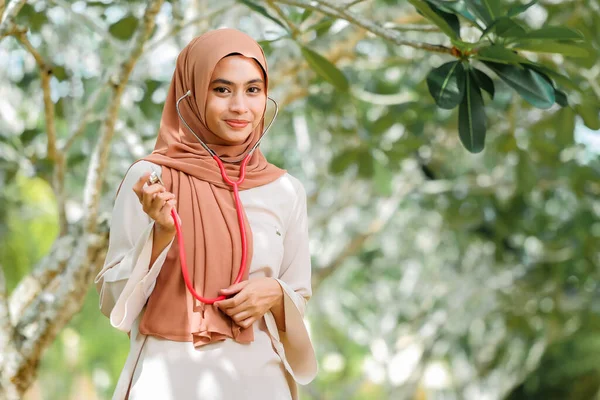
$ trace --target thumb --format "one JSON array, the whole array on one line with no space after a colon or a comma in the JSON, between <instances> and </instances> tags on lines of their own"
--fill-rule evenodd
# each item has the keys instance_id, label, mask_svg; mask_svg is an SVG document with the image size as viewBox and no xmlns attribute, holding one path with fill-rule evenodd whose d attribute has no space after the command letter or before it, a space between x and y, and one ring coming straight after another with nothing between
<instances>
[{"instance_id":1,"label":"thumb","mask_svg":"<svg viewBox=\"0 0 600 400\"><path fill-rule=\"evenodd\" d=\"M239 292L246 286L248 281L245 281L234 284L227 288L221 289L220 292L223 295L231 295Z\"/></svg>"}]
</instances>

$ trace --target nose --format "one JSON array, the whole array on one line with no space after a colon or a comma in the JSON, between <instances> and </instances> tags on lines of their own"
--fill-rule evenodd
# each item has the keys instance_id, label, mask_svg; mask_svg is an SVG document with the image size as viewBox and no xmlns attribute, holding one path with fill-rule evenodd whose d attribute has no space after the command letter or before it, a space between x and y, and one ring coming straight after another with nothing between
<instances>
[{"instance_id":1,"label":"nose","mask_svg":"<svg viewBox=\"0 0 600 400\"><path fill-rule=\"evenodd\" d=\"M230 104L229 105L230 111L240 114L244 114L248 109L247 100L244 95L244 93L236 93L235 95L231 96Z\"/></svg>"}]
</instances>

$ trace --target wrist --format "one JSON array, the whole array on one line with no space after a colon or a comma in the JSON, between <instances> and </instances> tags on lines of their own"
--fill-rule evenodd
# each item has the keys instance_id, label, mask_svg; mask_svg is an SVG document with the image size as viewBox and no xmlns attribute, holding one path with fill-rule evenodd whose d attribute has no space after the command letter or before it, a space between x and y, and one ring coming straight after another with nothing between
<instances>
[{"instance_id":1,"label":"wrist","mask_svg":"<svg viewBox=\"0 0 600 400\"><path fill-rule=\"evenodd\" d=\"M273 287L274 299L274 301L271 308L277 307L281 305L283 300L283 289L279 283L276 279L271 277L270 279Z\"/></svg>"},{"instance_id":2,"label":"wrist","mask_svg":"<svg viewBox=\"0 0 600 400\"><path fill-rule=\"evenodd\" d=\"M155 223L155 234L162 236L166 238L173 238L175 235L176 231L175 227L165 227L159 224Z\"/></svg>"}]
</instances>

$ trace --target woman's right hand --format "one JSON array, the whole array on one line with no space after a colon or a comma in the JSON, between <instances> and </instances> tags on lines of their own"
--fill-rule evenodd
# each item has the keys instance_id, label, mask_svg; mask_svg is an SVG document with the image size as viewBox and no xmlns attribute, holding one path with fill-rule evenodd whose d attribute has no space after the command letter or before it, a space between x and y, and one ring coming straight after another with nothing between
<instances>
[{"instance_id":1,"label":"woman's right hand","mask_svg":"<svg viewBox=\"0 0 600 400\"><path fill-rule=\"evenodd\" d=\"M175 233L175 226L171 212L176 204L175 195L167 191L162 185L158 183L151 185L147 185L151 173L149 172L140 177L133 187L133 189L142 205L143 210L150 218L154 220L157 226L166 233Z\"/></svg>"}]
</instances>

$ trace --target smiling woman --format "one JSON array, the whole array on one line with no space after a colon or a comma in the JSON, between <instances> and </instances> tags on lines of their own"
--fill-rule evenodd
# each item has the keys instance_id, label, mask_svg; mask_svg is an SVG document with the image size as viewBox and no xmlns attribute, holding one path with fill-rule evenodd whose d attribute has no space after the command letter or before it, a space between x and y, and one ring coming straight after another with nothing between
<instances>
[{"instance_id":1,"label":"smiling woman","mask_svg":"<svg viewBox=\"0 0 600 400\"><path fill-rule=\"evenodd\" d=\"M111 224L110 244L104 267L96 279L102 310L113 326L130 334L131 350L112 399L204 399L220 400L242 398L282 400L298 398L296 383L306 384L316 376L316 358L303 318L306 303L311 295L311 269L307 227L306 194L301 183L285 171L268 162L257 146L263 135L268 83L268 71L263 51L255 41L237 30L221 29L197 37L180 53L164 108L154 153L131 165L118 191ZM240 176L241 183L233 189L224 182L217 160L224 164L223 174L232 177ZM181 217L182 241L174 243L175 229L173 210ZM188 261L190 279L185 283L180 269L184 259ZM154 171L160 184L149 181L150 171Z\"/></svg>"}]
</instances>

